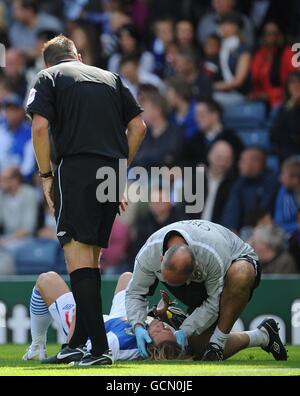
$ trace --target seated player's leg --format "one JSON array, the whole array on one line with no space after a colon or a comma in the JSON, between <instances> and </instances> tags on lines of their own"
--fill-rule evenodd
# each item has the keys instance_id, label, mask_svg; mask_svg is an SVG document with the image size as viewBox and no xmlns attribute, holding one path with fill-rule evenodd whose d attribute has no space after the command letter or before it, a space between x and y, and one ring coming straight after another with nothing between
<instances>
[{"instance_id":1,"label":"seated player's leg","mask_svg":"<svg viewBox=\"0 0 300 396\"><path fill-rule=\"evenodd\" d=\"M133 274L130 272L126 272L122 274L121 274L118 280L118 282L115 289L114 295L115 295L121 291L126 290L127 287L129 283L132 278Z\"/></svg>"},{"instance_id":2,"label":"seated player's leg","mask_svg":"<svg viewBox=\"0 0 300 396\"><path fill-rule=\"evenodd\" d=\"M48 308L59 296L69 291L68 287L59 275L54 272L47 272L49 273L44 273L39 276L32 292L30 304L31 332L32 342L30 346L23 357L23 360L41 360L46 358L46 339L48 327L52 321L52 318Z\"/></svg>"},{"instance_id":3,"label":"seated player's leg","mask_svg":"<svg viewBox=\"0 0 300 396\"><path fill-rule=\"evenodd\" d=\"M247 347L255 347L259 346L265 351L272 354L275 360L283 361L288 360L287 351L281 339L280 338L278 325L274 319L269 318L262 321L259 326L255 330L249 331L244 332L247 336L249 340Z\"/></svg>"},{"instance_id":4,"label":"seated player's leg","mask_svg":"<svg viewBox=\"0 0 300 396\"><path fill-rule=\"evenodd\" d=\"M117 318L126 317L125 297L126 289L132 277L132 273L130 272L126 272L122 274L121 274L115 289L114 296L112 303L111 309L109 315L109 317L113 317Z\"/></svg>"},{"instance_id":5,"label":"seated player's leg","mask_svg":"<svg viewBox=\"0 0 300 396\"><path fill-rule=\"evenodd\" d=\"M222 360L223 352L231 330L234 324L247 304L256 281L257 275L253 264L245 260L240 260L232 263L225 277L225 284L220 299L220 306L218 324L210 340L210 344L208 348L207 352L204 356L203 360Z\"/></svg>"},{"instance_id":6,"label":"seated player's leg","mask_svg":"<svg viewBox=\"0 0 300 396\"><path fill-rule=\"evenodd\" d=\"M63 279L56 274L56 278L53 274L49 273L47 277L43 281L41 287L42 293L49 306L49 311L52 317L61 333L65 338L61 351L55 355L43 360L42 363L47 364L65 364L75 360L80 361L85 352L84 348L75 349L70 350L67 344L66 344L73 335L75 322L75 310L76 304L72 293Z\"/></svg>"},{"instance_id":7,"label":"seated player's leg","mask_svg":"<svg viewBox=\"0 0 300 396\"><path fill-rule=\"evenodd\" d=\"M272 319L265 319L255 330L240 332L231 332L225 346L223 359L227 359L245 348L260 347L265 351L272 354L275 360L287 360L287 352L280 338L278 324ZM195 360L202 360L204 354L209 343L210 337L214 330L214 326L199 336L192 336L189 340L189 344L193 354L195 355Z\"/></svg>"},{"instance_id":8,"label":"seated player's leg","mask_svg":"<svg viewBox=\"0 0 300 396\"><path fill-rule=\"evenodd\" d=\"M63 338L63 344L65 344L70 331L71 324L73 321L73 317L76 305L73 295L67 285L62 278L58 276L56 279L52 278L47 284L47 290L44 291L44 297L49 304L49 311L53 319L56 324L58 330Z\"/></svg>"},{"instance_id":9,"label":"seated player's leg","mask_svg":"<svg viewBox=\"0 0 300 396\"><path fill-rule=\"evenodd\" d=\"M51 305L62 295L71 292L68 286L61 276L56 273L51 271L52 272L45 273L40 275L37 281L37 287L44 301L48 307Z\"/></svg>"},{"instance_id":10,"label":"seated player's leg","mask_svg":"<svg viewBox=\"0 0 300 396\"><path fill-rule=\"evenodd\" d=\"M116 320L126 316L125 303L125 290L132 276L132 273L123 273L120 277L115 290L115 294L112 305L110 315L104 315L104 321L116 318ZM109 348L112 349L113 354L113 359L116 360L127 358L132 359L136 357L132 348L127 351L125 349L119 352L120 346L124 341L127 346L129 335L125 341L124 337L126 336L121 328L121 334L119 334L120 330L119 325L117 330L110 327L110 333L117 333L108 335L108 340ZM74 301L71 293L66 293L55 301L49 308L54 317L55 313L59 317L64 329L69 329L69 333L67 343L73 337L75 317L75 311L71 317L72 321L70 327L67 326L67 322L63 310L63 306L69 307L72 301ZM57 364L81 361L81 355L85 350L85 348L79 347L72 349L66 344L59 353L43 361L46 364ZM92 347L91 340L88 340L86 347L87 351L90 351ZM98 256L95 256L95 264L98 260ZM69 294L73 300L63 300L69 298ZM124 319L124 328L128 326ZM77 311L76 313L76 324L77 322ZM119 335L120 338L116 339Z\"/></svg>"},{"instance_id":11,"label":"seated player's leg","mask_svg":"<svg viewBox=\"0 0 300 396\"><path fill-rule=\"evenodd\" d=\"M224 352L224 358L226 359L240 351L247 348L257 347L261 347L265 351L272 354L275 360L283 361L287 360L287 352L280 338L279 333L279 329L277 324L274 319L269 318L263 321L256 329L249 331L241 332L237 332L231 333L227 343L226 344Z\"/></svg>"}]
</instances>

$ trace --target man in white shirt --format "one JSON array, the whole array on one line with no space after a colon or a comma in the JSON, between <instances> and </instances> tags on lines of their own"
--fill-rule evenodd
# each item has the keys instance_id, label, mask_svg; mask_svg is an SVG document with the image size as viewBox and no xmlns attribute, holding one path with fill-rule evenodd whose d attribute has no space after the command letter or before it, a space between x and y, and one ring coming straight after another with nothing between
<instances>
[{"instance_id":1,"label":"man in white shirt","mask_svg":"<svg viewBox=\"0 0 300 396\"><path fill-rule=\"evenodd\" d=\"M165 86L163 82L156 74L150 73L139 67L139 60L132 56L127 56L122 59L120 63L120 75L124 84L127 86L135 98L137 99L139 91L139 84L149 84L155 86L161 92L159 93L164 93L165 89Z\"/></svg>"}]
</instances>

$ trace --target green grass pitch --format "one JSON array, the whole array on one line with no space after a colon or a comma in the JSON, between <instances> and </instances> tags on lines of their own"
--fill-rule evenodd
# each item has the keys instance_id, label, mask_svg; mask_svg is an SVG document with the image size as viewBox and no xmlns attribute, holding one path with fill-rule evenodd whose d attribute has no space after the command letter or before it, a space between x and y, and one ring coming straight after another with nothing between
<instances>
[{"instance_id":1,"label":"green grass pitch","mask_svg":"<svg viewBox=\"0 0 300 396\"><path fill-rule=\"evenodd\" d=\"M277 375L281 376L292 375L300 375L300 347L293 346L288 347L289 353L289 360L286 362L277 362L273 360L272 356L265 353L259 348L249 349L241 352L225 362L208 364L190 361L186 362L178 361L156 363L158 362L116 362L113 366L105 367L77 369L77 368L59 365L43 365L38 362L31 361L27 362L20 361L26 348L21 345L15 345L10 344L0 346L0 376L12 375L17 376L61 376L78 375L141 376L153 375L156 376L181 376L209 376L213 375L222 376L237 376L241 375L252 376L266 376ZM48 348L48 355L54 354L58 350L58 346L51 344Z\"/></svg>"}]
</instances>

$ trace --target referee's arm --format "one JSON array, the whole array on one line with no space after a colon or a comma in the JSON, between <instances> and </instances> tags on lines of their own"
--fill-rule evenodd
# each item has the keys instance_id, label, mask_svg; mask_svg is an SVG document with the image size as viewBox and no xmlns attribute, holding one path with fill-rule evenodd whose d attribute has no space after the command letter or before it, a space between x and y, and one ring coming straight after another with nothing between
<instances>
[{"instance_id":1,"label":"referee's arm","mask_svg":"<svg viewBox=\"0 0 300 396\"><path fill-rule=\"evenodd\" d=\"M42 174L51 171L50 152L50 144L48 132L49 123L46 118L38 114L34 114L32 122L32 139L36 158L39 170Z\"/></svg>"},{"instance_id":2,"label":"referee's arm","mask_svg":"<svg viewBox=\"0 0 300 396\"><path fill-rule=\"evenodd\" d=\"M32 119L32 140L36 159L38 166L39 172L45 174L51 171L50 148L49 134L48 133L49 123L48 119L38 114L33 114ZM52 176L48 178L43 178L42 180L43 188L46 200L50 209L54 214L53 189L53 181Z\"/></svg>"},{"instance_id":3,"label":"referee's arm","mask_svg":"<svg viewBox=\"0 0 300 396\"><path fill-rule=\"evenodd\" d=\"M146 125L141 116L135 116L130 122L129 121L127 134L129 150L128 161L128 165L130 165L134 158L145 136L146 130Z\"/></svg>"}]
</instances>

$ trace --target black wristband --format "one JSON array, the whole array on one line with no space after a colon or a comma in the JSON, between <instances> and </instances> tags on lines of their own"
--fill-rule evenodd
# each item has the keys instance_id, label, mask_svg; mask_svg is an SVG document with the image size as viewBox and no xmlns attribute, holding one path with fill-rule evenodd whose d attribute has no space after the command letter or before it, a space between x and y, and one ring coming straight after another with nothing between
<instances>
[{"instance_id":1,"label":"black wristband","mask_svg":"<svg viewBox=\"0 0 300 396\"><path fill-rule=\"evenodd\" d=\"M42 178L46 178L53 177L53 175L52 171L50 171L46 173L41 173L39 170L39 176Z\"/></svg>"}]
</instances>

